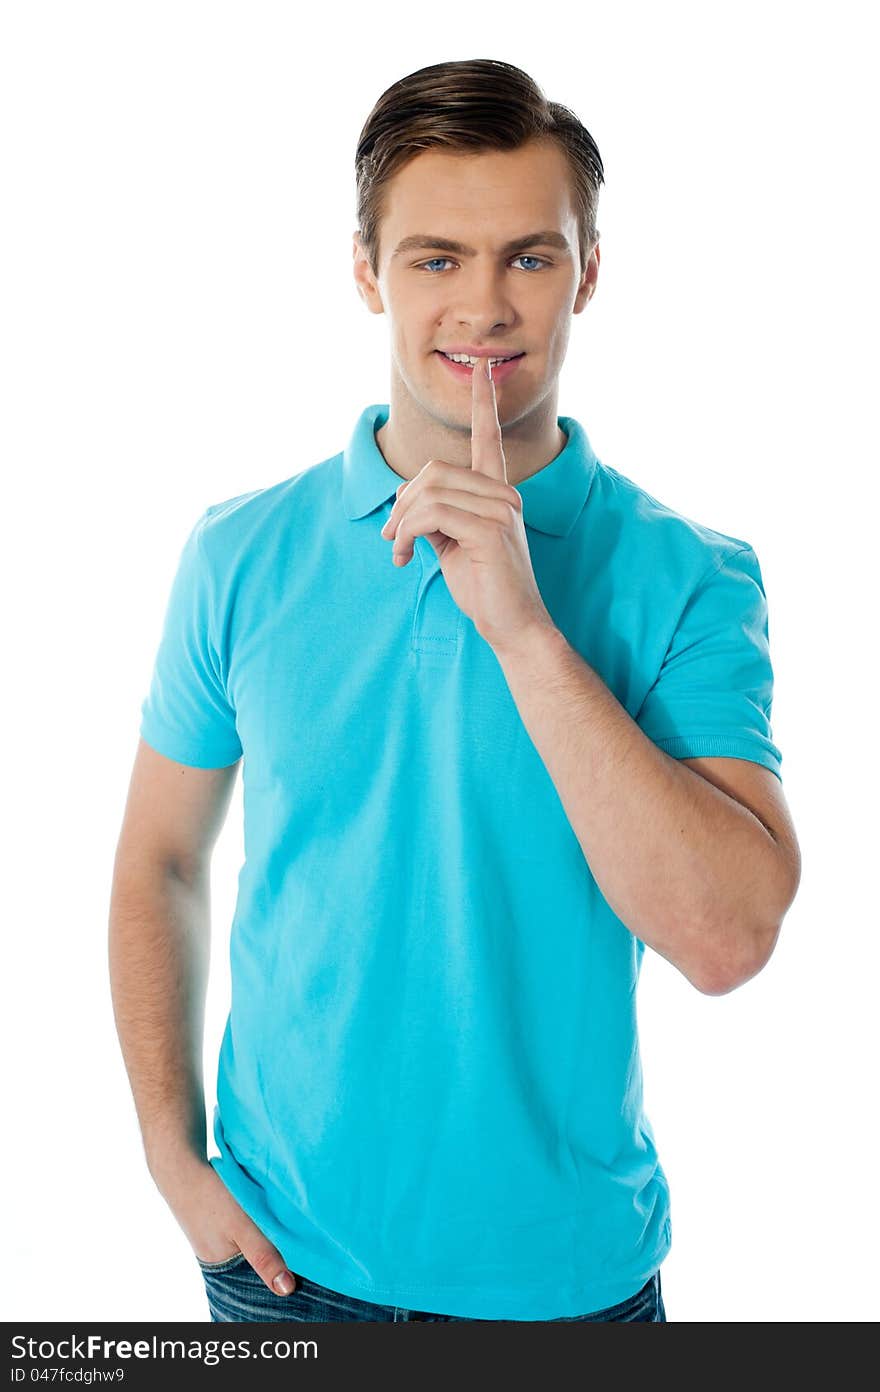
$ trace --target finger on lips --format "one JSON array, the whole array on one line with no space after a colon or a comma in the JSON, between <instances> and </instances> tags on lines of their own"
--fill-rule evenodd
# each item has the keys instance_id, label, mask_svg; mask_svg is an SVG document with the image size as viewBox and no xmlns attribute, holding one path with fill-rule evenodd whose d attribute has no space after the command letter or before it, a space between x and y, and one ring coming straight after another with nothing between
<instances>
[{"instance_id":1,"label":"finger on lips","mask_svg":"<svg viewBox=\"0 0 880 1392\"><path fill-rule=\"evenodd\" d=\"M503 451L502 434L497 408L497 400L489 359L485 359L486 371L474 370L474 377L472 397L472 468L496 478L507 481L506 464ZM478 387L477 378L481 379Z\"/></svg>"},{"instance_id":2,"label":"finger on lips","mask_svg":"<svg viewBox=\"0 0 880 1392\"><path fill-rule=\"evenodd\" d=\"M502 432L497 411L497 401L489 358L481 359L473 371L472 400L471 466L469 471L462 471L460 466L450 466L441 461L430 461L420 473L432 466L431 481L435 480L439 467L456 469L455 490L496 499L495 508L469 503L468 512L485 517L499 517L497 490L475 483L478 478L507 481L506 464L503 451ZM380 531L387 540L393 537L392 559L397 565L406 562L411 556L411 548L403 543L400 533L403 515L418 505L418 490L411 490L405 504L401 504L401 495L414 480L405 480L396 489L396 500L388 519ZM454 507L453 498L449 490L439 490L434 502Z\"/></svg>"}]
</instances>

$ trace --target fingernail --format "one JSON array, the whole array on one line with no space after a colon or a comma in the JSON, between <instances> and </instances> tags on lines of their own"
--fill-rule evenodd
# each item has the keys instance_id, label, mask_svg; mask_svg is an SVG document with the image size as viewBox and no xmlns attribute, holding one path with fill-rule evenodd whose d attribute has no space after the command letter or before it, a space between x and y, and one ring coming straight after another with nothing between
<instances>
[{"instance_id":1,"label":"fingernail","mask_svg":"<svg viewBox=\"0 0 880 1392\"><path fill-rule=\"evenodd\" d=\"M294 1289L294 1283L290 1274L285 1271L275 1277L273 1283L280 1293L286 1295L292 1293Z\"/></svg>"}]
</instances>

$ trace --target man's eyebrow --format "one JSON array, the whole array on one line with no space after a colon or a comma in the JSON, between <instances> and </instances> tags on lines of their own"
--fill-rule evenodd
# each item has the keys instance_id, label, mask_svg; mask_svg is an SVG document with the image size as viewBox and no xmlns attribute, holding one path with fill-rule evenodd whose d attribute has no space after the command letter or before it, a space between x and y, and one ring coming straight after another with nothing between
<instances>
[{"instance_id":1,"label":"man's eyebrow","mask_svg":"<svg viewBox=\"0 0 880 1392\"><path fill-rule=\"evenodd\" d=\"M477 255L475 249L459 242L444 238L422 234L414 234L403 239L398 245L392 255L392 259L408 252L427 249L446 251L467 256ZM560 232L552 230L542 230L512 240L500 248L503 255L516 250L538 245L553 247L566 252L572 250L568 241Z\"/></svg>"}]
</instances>

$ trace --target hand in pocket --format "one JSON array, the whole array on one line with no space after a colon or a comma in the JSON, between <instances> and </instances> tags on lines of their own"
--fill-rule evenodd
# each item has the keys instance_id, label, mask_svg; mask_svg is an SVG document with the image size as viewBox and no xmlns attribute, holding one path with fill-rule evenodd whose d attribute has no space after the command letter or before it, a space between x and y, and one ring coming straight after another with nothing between
<instances>
[{"instance_id":1,"label":"hand in pocket","mask_svg":"<svg viewBox=\"0 0 880 1392\"><path fill-rule=\"evenodd\" d=\"M208 1264L221 1264L241 1253L274 1295L288 1295L296 1289L297 1279L289 1270L281 1254L235 1200L208 1160L194 1162L176 1170L174 1181L158 1186L187 1237L198 1260Z\"/></svg>"}]
</instances>

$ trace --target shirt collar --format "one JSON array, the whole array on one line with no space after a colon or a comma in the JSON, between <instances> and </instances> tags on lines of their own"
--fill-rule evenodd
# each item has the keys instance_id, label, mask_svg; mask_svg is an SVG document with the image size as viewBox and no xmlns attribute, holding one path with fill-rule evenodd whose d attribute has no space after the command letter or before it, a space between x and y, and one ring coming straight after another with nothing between
<instances>
[{"instance_id":1,"label":"shirt collar","mask_svg":"<svg viewBox=\"0 0 880 1392\"><path fill-rule=\"evenodd\" d=\"M557 416L558 425L568 436L567 443L558 456L530 477L516 485L523 501L523 519L528 527L557 536L567 536L579 516L588 496L598 461L583 427L573 417ZM370 405L362 411L343 454L343 499L346 515L353 520L366 516L395 495L402 479L386 462L375 439L375 433L388 419L390 406L382 403Z\"/></svg>"}]
</instances>

